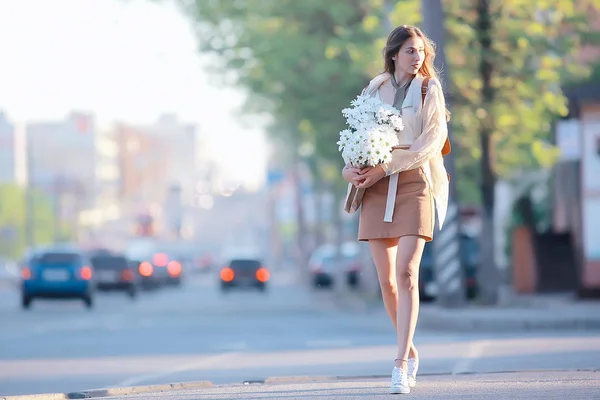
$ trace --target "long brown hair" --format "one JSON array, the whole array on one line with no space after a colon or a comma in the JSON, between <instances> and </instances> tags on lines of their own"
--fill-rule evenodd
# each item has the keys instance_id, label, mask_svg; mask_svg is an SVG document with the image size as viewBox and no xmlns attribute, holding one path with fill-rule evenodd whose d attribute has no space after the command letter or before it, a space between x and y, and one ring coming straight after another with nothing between
<instances>
[{"instance_id":1,"label":"long brown hair","mask_svg":"<svg viewBox=\"0 0 600 400\"><path fill-rule=\"evenodd\" d=\"M400 49L405 42L412 37L418 37L422 39L424 44L425 58L419 71L419 73L426 77L438 78L438 74L434 66L435 52L435 45L418 27L406 25L402 25L395 28L389 35L385 46L383 50L384 64L384 72L395 74L395 67L393 57L397 55Z\"/></svg>"},{"instance_id":2,"label":"long brown hair","mask_svg":"<svg viewBox=\"0 0 600 400\"><path fill-rule=\"evenodd\" d=\"M436 54L436 44L424 34L418 27L407 25L402 25L395 28L389 35L385 46L383 50L384 64L384 71L393 75L395 72L395 65L392 57L396 56L404 43L412 37L418 37L423 40L424 46L425 58L418 72L425 77L435 78L439 80L439 74L434 65L434 61ZM450 120L450 112L446 108L446 119Z\"/></svg>"}]
</instances>

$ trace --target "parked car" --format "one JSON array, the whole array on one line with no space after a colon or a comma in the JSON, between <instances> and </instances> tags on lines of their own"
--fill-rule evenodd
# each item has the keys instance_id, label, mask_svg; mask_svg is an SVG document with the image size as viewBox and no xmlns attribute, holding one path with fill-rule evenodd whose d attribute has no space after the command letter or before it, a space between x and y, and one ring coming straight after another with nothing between
<instances>
[{"instance_id":1,"label":"parked car","mask_svg":"<svg viewBox=\"0 0 600 400\"><path fill-rule=\"evenodd\" d=\"M51 247L34 251L30 253L21 269L21 303L23 308L28 309L35 298L56 298L60 299L71 298L83 300L88 309L93 307L95 282L93 265L83 252L75 248Z\"/></svg>"},{"instance_id":2,"label":"parked car","mask_svg":"<svg viewBox=\"0 0 600 400\"><path fill-rule=\"evenodd\" d=\"M226 292L235 289L255 288L261 291L266 291L268 282L270 278L270 271L262 263L259 259L251 258L232 258L219 272L220 282L222 292Z\"/></svg>"},{"instance_id":3,"label":"parked car","mask_svg":"<svg viewBox=\"0 0 600 400\"><path fill-rule=\"evenodd\" d=\"M344 242L340 249L340 256L339 261L335 246L331 244L326 244L319 247L314 251L309 261L309 269L312 275L312 286L316 288L331 288L334 284L340 267L345 278L345 284L352 288L356 288L360 285L361 267L361 257L360 244L356 242Z\"/></svg>"},{"instance_id":4,"label":"parked car","mask_svg":"<svg viewBox=\"0 0 600 400\"><path fill-rule=\"evenodd\" d=\"M477 294L477 283L476 276L480 255L480 248L477 238L463 233L460 235L461 245L461 262L463 266L463 273L465 292L466 298L471 299L475 298ZM434 263L432 242L428 242L425 246L420 267L419 282L420 296L422 301L432 301L436 298L438 291L437 283L435 277Z\"/></svg>"},{"instance_id":5,"label":"parked car","mask_svg":"<svg viewBox=\"0 0 600 400\"><path fill-rule=\"evenodd\" d=\"M137 270L131 267L129 262L124 255L108 252L110 251L97 251L89 254L89 257L96 274L96 286L98 290L111 291L121 291L126 293L133 299L137 296L138 278Z\"/></svg>"},{"instance_id":6,"label":"parked car","mask_svg":"<svg viewBox=\"0 0 600 400\"><path fill-rule=\"evenodd\" d=\"M335 271L336 265L335 248L329 245L325 245L316 249L310 258L308 267L312 277L311 284L314 288L332 288L335 281Z\"/></svg>"}]
</instances>

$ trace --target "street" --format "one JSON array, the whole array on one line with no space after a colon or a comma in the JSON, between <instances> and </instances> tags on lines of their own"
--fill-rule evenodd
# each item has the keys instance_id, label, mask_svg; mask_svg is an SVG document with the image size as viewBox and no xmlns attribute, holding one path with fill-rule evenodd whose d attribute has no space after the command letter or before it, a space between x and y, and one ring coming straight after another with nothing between
<instances>
[{"instance_id":1,"label":"street","mask_svg":"<svg viewBox=\"0 0 600 400\"><path fill-rule=\"evenodd\" d=\"M56 392L69 392L99 388L206 380L220 384L262 381L269 377L321 375L334 376L388 376L395 357L395 335L383 310L359 312L341 309L335 300L335 293L316 293L294 282L290 274L274 273L268 293L243 291L221 294L215 274L193 276L180 288L170 288L144 293L134 302L119 293L99 294L95 309L87 311L81 302L35 301L30 311L21 311L17 291L11 288L0 288L0 395L11 395ZM418 330L416 340L421 359L420 373L425 382L427 375L442 373L458 374L534 370L596 369L600 367L600 337L592 332L466 333Z\"/></svg>"}]
</instances>

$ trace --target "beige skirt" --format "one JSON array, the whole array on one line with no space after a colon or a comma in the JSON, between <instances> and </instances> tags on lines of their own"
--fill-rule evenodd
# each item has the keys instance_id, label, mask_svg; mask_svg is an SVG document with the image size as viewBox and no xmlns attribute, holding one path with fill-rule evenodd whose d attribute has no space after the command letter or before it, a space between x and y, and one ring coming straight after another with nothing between
<instances>
[{"instance_id":1,"label":"beige skirt","mask_svg":"<svg viewBox=\"0 0 600 400\"><path fill-rule=\"evenodd\" d=\"M432 241L435 218L434 200L425 175L422 168L399 172L393 217L391 222L385 222L384 218L389 181L389 176L382 179L372 186L365 190L360 212L358 235L359 241L367 241L371 239L394 238L405 236L421 236L427 241Z\"/></svg>"}]
</instances>

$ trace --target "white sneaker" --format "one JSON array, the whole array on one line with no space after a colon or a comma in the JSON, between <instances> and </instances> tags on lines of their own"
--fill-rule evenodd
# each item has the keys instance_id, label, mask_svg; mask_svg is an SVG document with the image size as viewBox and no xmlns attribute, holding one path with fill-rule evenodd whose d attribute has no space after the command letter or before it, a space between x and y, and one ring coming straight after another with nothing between
<instances>
[{"instance_id":1,"label":"white sneaker","mask_svg":"<svg viewBox=\"0 0 600 400\"><path fill-rule=\"evenodd\" d=\"M413 387L415 387L416 383L416 377L419 365L418 364L418 359L410 358L408 360L408 367L407 378L408 386L412 388Z\"/></svg>"},{"instance_id":2,"label":"white sneaker","mask_svg":"<svg viewBox=\"0 0 600 400\"><path fill-rule=\"evenodd\" d=\"M392 373L390 392L392 394L406 394L410 393L410 388L408 385L407 373L403 370L394 366Z\"/></svg>"}]
</instances>

